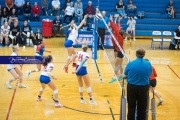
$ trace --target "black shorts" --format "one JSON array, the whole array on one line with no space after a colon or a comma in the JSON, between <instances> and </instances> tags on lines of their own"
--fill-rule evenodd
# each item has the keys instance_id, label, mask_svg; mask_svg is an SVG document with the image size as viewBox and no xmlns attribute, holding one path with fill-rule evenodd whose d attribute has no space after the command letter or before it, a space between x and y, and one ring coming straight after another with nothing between
<instances>
[{"instance_id":1,"label":"black shorts","mask_svg":"<svg viewBox=\"0 0 180 120\"><path fill-rule=\"evenodd\" d=\"M115 52L119 53L117 55L118 58L123 58L124 56L121 51L117 51L115 48L114 51Z\"/></svg>"},{"instance_id":2,"label":"black shorts","mask_svg":"<svg viewBox=\"0 0 180 120\"><path fill-rule=\"evenodd\" d=\"M149 82L150 86L155 87L156 87L157 82L156 79L152 79L154 80L149 80Z\"/></svg>"}]
</instances>

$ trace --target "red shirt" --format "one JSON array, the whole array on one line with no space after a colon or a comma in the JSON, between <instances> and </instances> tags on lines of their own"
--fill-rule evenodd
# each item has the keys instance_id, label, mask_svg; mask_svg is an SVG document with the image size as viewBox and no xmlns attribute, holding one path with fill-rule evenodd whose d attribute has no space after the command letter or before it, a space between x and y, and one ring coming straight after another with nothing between
<instances>
[{"instance_id":1,"label":"red shirt","mask_svg":"<svg viewBox=\"0 0 180 120\"><path fill-rule=\"evenodd\" d=\"M10 7L13 5L14 0L5 0L5 2L9 8Z\"/></svg>"},{"instance_id":2,"label":"red shirt","mask_svg":"<svg viewBox=\"0 0 180 120\"><path fill-rule=\"evenodd\" d=\"M32 9L32 13L35 14L40 14L40 7L38 6L33 6Z\"/></svg>"},{"instance_id":3,"label":"red shirt","mask_svg":"<svg viewBox=\"0 0 180 120\"><path fill-rule=\"evenodd\" d=\"M95 11L93 6L87 6L85 12L86 10L86 14L93 15L95 14Z\"/></svg>"},{"instance_id":4,"label":"red shirt","mask_svg":"<svg viewBox=\"0 0 180 120\"><path fill-rule=\"evenodd\" d=\"M152 73L149 79L152 80L156 78L157 76L157 74L155 69L152 65Z\"/></svg>"},{"instance_id":5,"label":"red shirt","mask_svg":"<svg viewBox=\"0 0 180 120\"><path fill-rule=\"evenodd\" d=\"M119 28L121 27L117 26L116 25L114 22L110 21L110 26L111 26L114 37L116 38L118 43L121 47L123 50L123 42L124 42L123 38L119 33ZM114 47L117 51L121 51L120 50L118 46L114 40L113 38L112 41ZM120 24L121 23L117 24L120 25Z\"/></svg>"}]
</instances>

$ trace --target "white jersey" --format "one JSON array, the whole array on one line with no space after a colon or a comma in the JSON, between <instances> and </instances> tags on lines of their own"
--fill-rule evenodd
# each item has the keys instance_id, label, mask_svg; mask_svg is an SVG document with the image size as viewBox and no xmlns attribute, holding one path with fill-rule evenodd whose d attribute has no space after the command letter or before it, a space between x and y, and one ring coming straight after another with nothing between
<instances>
[{"instance_id":1,"label":"white jersey","mask_svg":"<svg viewBox=\"0 0 180 120\"><path fill-rule=\"evenodd\" d=\"M66 15L72 16L73 15L75 10L74 7L67 6L65 10L66 11L65 14Z\"/></svg>"},{"instance_id":2,"label":"white jersey","mask_svg":"<svg viewBox=\"0 0 180 120\"><path fill-rule=\"evenodd\" d=\"M45 66L44 67L42 71L41 74L42 75L50 77L51 75L51 70L53 70L54 66L52 63L49 63Z\"/></svg>"},{"instance_id":3,"label":"white jersey","mask_svg":"<svg viewBox=\"0 0 180 120\"><path fill-rule=\"evenodd\" d=\"M4 25L2 26L1 27L1 34L5 34L8 35L10 30L10 27L8 25L5 29Z\"/></svg>"},{"instance_id":4,"label":"white jersey","mask_svg":"<svg viewBox=\"0 0 180 120\"><path fill-rule=\"evenodd\" d=\"M76 28L77 29L73 28L70 33L68 39L68 40L72 40L74 43L77 38L78 36L78 29Z\"/></svg>"},{"instance_id":5,"label":"white jersey","mask_svg":"<svg viewBox=\"0 0 180 120\"><path fill-rule=\"evenodd\" d=\"M14 64L8 64L7 67L8 71L9 70L14 68L18 65ZM18 56L14 51L10 56Z\"/></svg>"},{"instance_id":6,"label":"white jersey","mask_svg":"<svg viewBox=\"0 0 180 120\"><path fill-rule=\"evenodd\" d=\"M136 21L134 20L128 20L127 25L129 25L128 28L131 29L135 29L135 27Z\"/></svg>"},{"instance_id":7,"label":"white jersey","mask_svg":"<svg viewBox=\"0 0 180 120\"><path fill-rule=\"evenodd\" d=\"M77 53L78 59L78 63L76 64L81 65L84 60L89 59L89 54L86 52L80 51L78 52ZM87 66L87 61L82 65L85 67Z\"/></svg>"}]
</instances>

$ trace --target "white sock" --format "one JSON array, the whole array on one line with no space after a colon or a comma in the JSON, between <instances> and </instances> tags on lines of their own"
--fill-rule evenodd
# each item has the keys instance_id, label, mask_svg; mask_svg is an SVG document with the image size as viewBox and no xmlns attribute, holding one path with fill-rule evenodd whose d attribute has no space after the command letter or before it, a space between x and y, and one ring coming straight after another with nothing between
<instances>
[{"instance_id":1,"label":"white sock","mask_svg":"<svg viewBox=\"0 0 180 120\"><path fill-rule=\"evenodd\" d=\"M163 101L163 100L160 96L159 101Z\"/></svg>"}]
</instances>

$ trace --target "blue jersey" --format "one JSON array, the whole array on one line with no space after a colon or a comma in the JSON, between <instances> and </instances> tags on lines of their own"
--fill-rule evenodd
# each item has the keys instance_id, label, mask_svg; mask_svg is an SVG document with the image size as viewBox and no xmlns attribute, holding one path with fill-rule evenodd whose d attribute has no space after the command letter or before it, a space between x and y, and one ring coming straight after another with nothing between
<instances>
[{"instance_id":1,"label":"blue jersey","mask_svg":"<svg viewBox=\"0 0 180 120\"><path fill-rule=\"evenodd\" d=\"M42 56L43 56L44 50L45 52L45 47L44 46L40 44L40 46L39 44L36 50L36 54L38 54Z\"/></svg>"},{"instance_id":2,"label":"blue jersey","mask_svg":"<svg viewBox=\"0 0 180 120\"><path fill-rule=\"evenodd\" d=\"M106 27L102 19L98 20L98 28L106 28ZM109 22L109 18L105 16L104 19L107 25Z\"/></svg>"}]
</instances>

